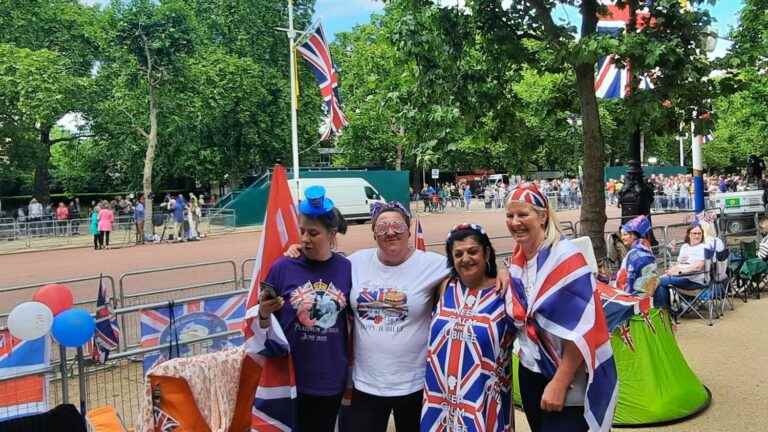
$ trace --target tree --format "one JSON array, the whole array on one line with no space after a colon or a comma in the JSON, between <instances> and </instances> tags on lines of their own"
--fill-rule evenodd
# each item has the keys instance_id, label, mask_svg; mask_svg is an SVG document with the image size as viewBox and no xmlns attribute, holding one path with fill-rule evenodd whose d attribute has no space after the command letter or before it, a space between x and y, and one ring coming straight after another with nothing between
<instances>
[{"instance_id":1,"label":"tree","mask_svg":"<svg viewBox=\"0 0 768 432\"><path fill-rule=\"evenodd\" d=\"M116 1L112 3L108 23L110 29L115 29L110 35L119 49L112 51L113 56L110 60L121 67L110 69L119 74L124 83L139 84L141 92L146 94L146 108L143 120L125 109L125 114L130 118L135 132L146 140L146 149L144 159L142 187L146 202L146 219L152 223L153 205L153 172L158 143L158 124L161 107L159 103L160 94L168 82L178 78L183 72L183 58L194 51L192 25L186 11L179 2L168 1L158 4L150 0L134 0L125 4Z\"/></svg>"},{"instance_id":2,"label":"tree","mask_svg":"<svg viewBox=\"0 0 768 432\"><path fill-rule=\"evenodd\" d=\"M93 9L81 5L77 2L64 0L16 2L1 0L0 6L0 39L0 82L0 98L5 102L0 117L0 137L8 147L9 158L17 166L26 167L30 165L34 168L34 186L33 193L41 202L47 202L49 197L49 170L51 146L56 142L73 141L84 135L78 134L50 138L55 125L66 113L81 109L89 92L89 73L94 60L95 44L91 34L95 13ZM30 157L31 160L16 161L15 157ZM18 146L31 148L19 151Z\"/></svg>"},{"instance_id":3,"label":"tree","mask_svg":"<svg viewBox=\"0 0 768 432\"><path fill-rule=\"evenodd\" d=\"M639 6L637 0L616 1L630 9L630 24L625 32L615 38L597 33L598 13L606 13L597 0L559 1L533 0L514 2L505 7L496 0L475 0L466 2L466 9L438 7L430 0L401 0L410 12L412 20L404 20L400 27L406 43L401 46L417 57L420 81L430 95L445 98L458 93L463 103L465 116L472 121L482 112L515 115L514 109L505 108L503 79L525 65L540 71L573 73L582 127L584 177L581 222L583 229L591 238L598 257L605 256L604 227L606 221L603 176L606 152L601 128L600 105L595 95L595 63L600 56L615 52L623 64L630 63L633 69L632 89L637 89L638 74L661 70L654 79L656 87L652 92L634 92L624 103L629 107L623 126L625 136L629 136L662 101L668 100L680 107L689 107L695 99L701 104L701 80L708 72L706 58L698 49L700 40L709 21L707 13L680 9L677 0L654 1L649 10L655 21L638 30L635 20ZM568 23L558 24L552 16L557 5L577 6L581 15L579 37ZM480 80L475 77L467 59L477 58L476 53L483 53L487 65ZM494 132L509 133L508 129L496 126ZM418 19L428 20L427 24L412 25Z\"/></svg>"}]
</instances>

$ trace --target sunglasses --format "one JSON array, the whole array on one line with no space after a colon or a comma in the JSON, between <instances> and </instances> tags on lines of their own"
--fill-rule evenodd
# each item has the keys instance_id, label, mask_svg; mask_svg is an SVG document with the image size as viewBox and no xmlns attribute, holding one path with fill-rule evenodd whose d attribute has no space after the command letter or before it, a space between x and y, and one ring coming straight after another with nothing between
<instances>
[{"instance_id":1,"label":"sunglasses","mask_svg":"<svg viewBox=\"0 0 768 432\"><path fill-rule=\"evenodd\" d=\"M400 236L408 232L408 228L406 224L400 221L396 221L388 222L383 221L381 222L377 222L374 228L374 233L377 237L381 237L385 236L391 232L396 236Z\"/></svg>"}]
</instances>

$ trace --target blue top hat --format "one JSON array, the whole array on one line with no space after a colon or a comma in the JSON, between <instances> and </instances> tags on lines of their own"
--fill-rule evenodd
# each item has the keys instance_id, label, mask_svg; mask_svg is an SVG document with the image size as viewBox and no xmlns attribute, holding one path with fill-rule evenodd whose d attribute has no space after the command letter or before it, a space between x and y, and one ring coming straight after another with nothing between
<instances>
[{"instance_id":1,"label":"blue top hat","mask_svg":"<svg viewBox=\"0 0 768 432\"><path fill-rule=\"evenodd\" d=\"M325 188L319 185L316 185L306 188L304 194L305 199L300 202L299 207L299 213L310 216L319 216L328 213L333 209L334 205L333 201L325 196L326 192Z\"/></svg>"}]
</instances>

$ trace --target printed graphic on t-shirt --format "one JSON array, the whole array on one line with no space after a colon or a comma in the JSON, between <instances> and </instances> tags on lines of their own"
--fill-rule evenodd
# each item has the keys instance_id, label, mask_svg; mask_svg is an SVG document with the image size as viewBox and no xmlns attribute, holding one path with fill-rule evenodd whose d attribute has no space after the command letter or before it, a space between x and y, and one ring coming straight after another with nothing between
<instances>
[{"instance_id":1,"label":"printed graphic on t-shirt","mask_svg":"<svg viewBox=\"0 0 768 432\"><path fill-rule=\"evenodd\" d=\"M301 325L306 329L329 329L335 325L339 312L345 308L347 303L344 294L331 283L326 283L321 280L316 282L307 281L304 285L298 288L291 293L290 302L296 311L297 318Z\"/></svg>"},{"instance_id":2,"label":"printed graphic on t-shirt","mask_svg":"<svg viewBox=\"0 0 768 432\"><path fill-rule=\"evenodd\" d=\"M360 293L357 299L357 313L367 329L389 332L398 332L403 328L399 325L408 317L407 294L394 288L384 288L372 289L364 288Z\"/></svg>"}]
</instances>

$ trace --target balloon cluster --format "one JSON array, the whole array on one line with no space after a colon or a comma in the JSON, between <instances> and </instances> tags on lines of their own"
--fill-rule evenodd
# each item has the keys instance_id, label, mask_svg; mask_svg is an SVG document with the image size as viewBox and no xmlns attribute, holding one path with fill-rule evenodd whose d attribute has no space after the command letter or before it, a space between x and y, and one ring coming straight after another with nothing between
<instances>
[{"instance_id":1,"label":"balloon cluster","mask_svg":"<svg viewBox=\"0 0 768 432\"><path fill-rule=\"evenodd\" d=\"M73 308L73 297L69 288L60 284L50 284L42 287L33 295L33 301L25 302L18 305L13 309L8 317L7 324L10 333L15 337L22 340L33 340L44 336L51 332L54 338L62 345L66 347L80 347L93 337L95 329L95 320L87 310L79 308Z\"/></svg>"}]
</instances>

